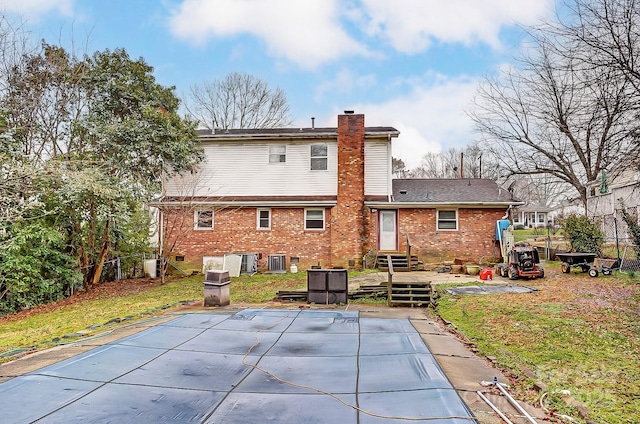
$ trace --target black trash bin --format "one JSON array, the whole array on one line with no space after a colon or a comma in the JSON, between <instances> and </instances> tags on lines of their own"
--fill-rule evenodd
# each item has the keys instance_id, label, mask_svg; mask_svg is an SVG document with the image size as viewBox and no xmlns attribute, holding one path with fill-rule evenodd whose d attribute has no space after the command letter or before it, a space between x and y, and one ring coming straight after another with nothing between
<instances>
[{"instance_id":1,"label":"black trash bin","mask_svg":"<svg viewBox=\"0 0 640 424\"><path fill-rule=\"evenodd\" d=\"M307 292L307 300L309 303L324 304L346 304L348 301L348 270L344 269L309 269L307 272L308 281Z\"/></svg>"}]
</instances>

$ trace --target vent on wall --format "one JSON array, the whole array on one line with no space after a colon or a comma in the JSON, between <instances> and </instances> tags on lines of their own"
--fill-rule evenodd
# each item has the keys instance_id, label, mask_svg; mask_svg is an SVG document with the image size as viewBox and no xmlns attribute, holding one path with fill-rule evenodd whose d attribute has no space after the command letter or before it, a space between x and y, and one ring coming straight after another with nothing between
<instances>
[{"instance_id":1,"label":"vent on wall","mask_svg":"<svg viewBox=\"0 0 640 424\"><path fill-rule=\"evenodd\" d=\"M286 273L286 255L268 255L268 273Z\"/></svg>"}]
</instances>

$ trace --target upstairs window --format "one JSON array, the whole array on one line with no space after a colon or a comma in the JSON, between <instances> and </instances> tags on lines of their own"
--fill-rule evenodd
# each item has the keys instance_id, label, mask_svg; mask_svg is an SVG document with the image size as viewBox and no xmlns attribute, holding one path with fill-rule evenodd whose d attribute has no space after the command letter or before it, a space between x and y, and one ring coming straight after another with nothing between
<instances>
[{"instance_id":1,"label":"upstairs window","mask_svg":"<svg viewBox=\"0 0 640 424\"><path fill-rule=\"evenodd\" d=\"M319 230L323 230L325 221L324 216L324 209L305 209L305 229Z\"/></svg>"},{"instance_id":2,"label":"upstairs window","mask_svg":"<svg viewBox=\"0 0 640 424\"><path fill-rule=\"evenodd\" d=\"M273 146L269 146L269 163L286 163L286 145L275 145Z\"/></svg>"},{"instance_id":3,"label":"upstairs window","mask_svg":"<svg viewBox=\"0 0 640 424\"><path fill-rule=\"evenodd\" d=\"M271 227L271 210L269 209L258 209L257 212L257 229L262 230L269 230Z\"/></svg>"},{"instance_id":4,"label":"upstairs window","mask_svg":"<svg viewBox=\"0 0 640 424\"><path fill-rule=\"evenodd\" d=\"M213 229L213 210L207 210L205 211L195 211L194 220L194 229L199 230L209 230Z\"/></svg>"},{"instance_id":5,"label":"upstairs window","mask_svg":"<svg viewBox=\"0 0 640 424\"><path fill-rule=\"evenodd\" d=\"M326 144L315 144L311 145L310 156L310 170L327 170L328 160L328 150Z\"/></svg>"},{"instance_id":6,"label":"upstairs window","mask_svg":"<svg viewBox=\"0 0 640 424\"><path fill-rule=\"evenodd\" d=\"M458 230L457 219L457 210L437 210L437 230Z\"/></svg>"}]
</instances>

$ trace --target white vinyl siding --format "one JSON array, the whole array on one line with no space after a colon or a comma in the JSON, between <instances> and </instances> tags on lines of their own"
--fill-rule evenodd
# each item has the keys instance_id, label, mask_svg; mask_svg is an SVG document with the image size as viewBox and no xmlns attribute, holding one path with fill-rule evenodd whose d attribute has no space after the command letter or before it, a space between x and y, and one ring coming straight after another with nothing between
<instances>
[{"instance_id":1,"label":"white vinyl siding","mask_svg":"<svg viewBox=\"0 0 640 424\"><path fill-rule=\"evenodd\" d=\"M275 165L268 163L270 143L254 143L226 142L203 144L206 161L201 163L199 171L172 178L164 186L166 196L201 196L210 197L233 196L337 196L337 142L327 141L328 168L326 172L310 171L310 145L316 143L298 141L286 145L286 162Z\"/></svg>"},{"instance_id":2,"label":"white vinyl siding","mask_svg":"<svg viewBox=\"0 0 640 424\"><path fill-rule=\"evenodd\" d=\"M391 180L391 144L386 141L365 141L365 195L387 196L390 194Z\"/></svg>"}]
</instances>

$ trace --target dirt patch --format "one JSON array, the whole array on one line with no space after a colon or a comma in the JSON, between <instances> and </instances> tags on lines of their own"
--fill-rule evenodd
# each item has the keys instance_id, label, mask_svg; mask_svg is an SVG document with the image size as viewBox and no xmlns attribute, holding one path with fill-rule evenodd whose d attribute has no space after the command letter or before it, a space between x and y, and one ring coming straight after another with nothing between
<instances>
[{"instance_id":1,"label":"dirt patch","mask_svg":"<svg viewBox=\"0 0 640 424\"><path fill-rule=\"evenodd\" d=\"M153 279L149 278L140 278L101 283L98 285L76 292L70 297L17 312L0 317L1 321L10 322L27 318L36 315L55 311L61 308L83 302L97 299L114 298L132 294L140 293L152 288L159 286L162 282L160 278Z\"/></svg>"},{"instance_id":2,"label":"dirt patch","mask_svg":"<svg viewBox=\"0 0 640 424\"><path fill-rule=\"evenodd\" d=\"M624 284L626 277L622 276L602 276L594 278L589 277L587 273L573 272L566 274L561 272L559 268L545 269L546 278L529 281L525 285L538 289L538 300L544 302L563 302L577 315L583 314L608 308L613 311L629 309L629 302L639 291L638 284Z\"/></svg>"}]
</instances>

